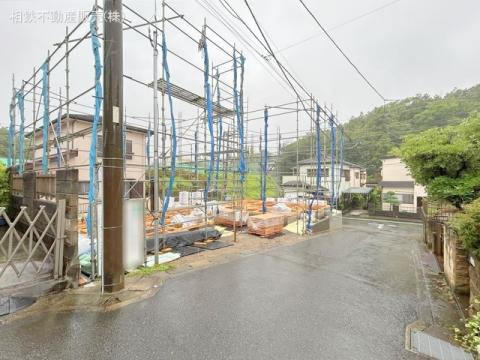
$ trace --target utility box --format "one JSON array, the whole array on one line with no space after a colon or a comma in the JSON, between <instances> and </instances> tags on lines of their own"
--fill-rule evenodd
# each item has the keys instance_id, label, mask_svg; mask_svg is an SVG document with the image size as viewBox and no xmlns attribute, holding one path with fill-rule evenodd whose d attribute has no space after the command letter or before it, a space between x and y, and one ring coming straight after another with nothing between
<instances>
[{"instance_id":1,"label":"utility box","mask_svg":"<svg viewBox=\"0 0 480 360\"><path fill-rule=\"evenodd\" d=\"M123 205L123 264L125 270L133 270L144 264L144 249L145 239L144 232L145 228L144 221L144 199L140 198L135 199L125 199Z\"/></svg>"}]
</instances>

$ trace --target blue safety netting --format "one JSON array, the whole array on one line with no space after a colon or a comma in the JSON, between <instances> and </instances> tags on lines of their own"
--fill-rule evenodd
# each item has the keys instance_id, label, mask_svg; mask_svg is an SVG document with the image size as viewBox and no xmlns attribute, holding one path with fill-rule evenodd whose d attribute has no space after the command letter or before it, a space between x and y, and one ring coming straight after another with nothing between
<instances>
[{"instance_id":1,"label":"blue safety netting","mask_svg":"<svg viewBox=\"0 0 480 360\"><path fill-rule=\"evenodd\" d=\"M171 144L172 147L171 152L171 159L170 174L168 186L167 191L163 200L163 204L161 218L161 225L164 226L165 222L166 213L168 209L170 199L173 189L175 172L176 162L177 143L176 128L174 113L173 109L172 92L172 86L170 80L170 74L167 59L167 47L166 43L165 32L162 32L162 46L163 68L163 73L166 81L168 98L170 110L170 114L172 123L172 127Z\"/></svg>"},{"instance_id":2,"label":"blue safety netting","mask_svg":"<svg viewBox=\"0 0 480 360\"><path fill-rule=\"evenodd\" d=\"M244 150L244 139L243 118L242 120L243 114L241 100L241 95L238 90L238 86L237 61L237 53L234 47L233 57L234 87L234 93L235 109L237 124L238 131L240 144L240 158L238 170L240 174L240 181L243 183L245 179L246 167L245 157ZM241 76L243 77L244 69L244 64L245 60L242 55L240 59L241 72Z\"/></svg>"},{"instance_id":3,"label":"blue safety netting","mask_svg":"<svg viewBox=\"0 0 480 360\"><path fill-rule=\"evenodd\" d=\"M216 187L218 191L218 186L220 167L220 159L222 146L223 130L223 120L221 115L219 112L217 122L218 120L218 131L217 148L218 153L216 165ZM216 73L217 89L217 105L220 106L221 104L220 87L219 76L220 78L219 72L217 67Z\"/></svg>"},{"instance_id":4,"label":"blue safety netting","mask_svg":"<svg viewBox=\"0 0 480 360\"><path fill-rule=\"evenodd\" d=\"M205 38L203 42L204 62L204 79L205 103L207 115L207 120L208 128L210 139L210 158L208 168L207 179L204 196L204 201L207 202L208 198L208 193L210 188L211 180L215 158L214 157L214 152L215 148L214 137L213 112L212 98L211 89L209 83L210 72L209 69L209 58L208 53L207 42Z\"/></svg>"},{"instance_id":5,"label":"blue safety netting","mask_svg":"<svg viewBox=\"0 0 480 360\"><path fill-rule=\"evenodd\" d=\"M8 135L8 147L7 166L10 167L15 166L13 159L14 157L14 149L15 125L14 120L15 104L15 100L13 97L10 105L9 114L10 121Z\"/></svg>"},{"instance_id":6,"label":"blue safety netting","mask_svg":"<svg viewBox=\"0 0 480 360\"><path fill-rule=\"evenodd\" d=\"M269 109L265 108L264 113L264 147L263 151L262 174L262 184L261 189L262 209L262 213L266 213L267 209L266 208L266 188L267 180L268 158L268 131L268 110Z\"/></svg>"},{"instance_id":7,"label":"blue safety netting","mask_svg":"<svg viewBox=\"0 0 480 360\"><path fill-rule=\"evenodd\" d=\"M321 107L317 104L316 109L316 118L315 122L316 136L316 191L315 196L313 196L309 204L307 215L308 215L307 220L307 230L310 231L312 230L311 219L312 221L312 210L314 201L319 198L321 183L321 176L322 166L321 162L322 158L321 145L321 140L320 117Z\"/></svg>"},{"instance_id":8,"label":"blue safety netting","mask_svg":"<svg viewBox=\"0 0 480 360\"><path fill-rule=\"evenodd\" d=\"M95 202L95 167L97 159L97 136L98 126L100 119L100 115L102 100L102 92L101 77L102 67L100 59L100 43L97 32L96 16L94 12L90 19L91 41L95 64L95 106L94 117L92 127L92 137L89 155L89 183L88 200L90 205L87 214L87 228L88 234L91 238L92 233L91 208Z\"/></svg>"},{"instance_id":9,"label":"blue safety netting","mask_svg":"<svg viewBox=\"0 0 480 360\"><path fill-rule=\"evenodd\" d=\"M24 97L23 89L20 89L16 94L20 115L20 120L19 137L18 141L19 145L19 174L22 175L24 171L24 141L25 139L24 132L25 116Z\"/></svg>"},{"instance_id":10,"label":"blue safety netting","mask_svg":"<svg viewBox=\"0 0 480 360\"><path fill-rule=\"evenodd\" d=\"M333 114L332 116L331 114L329 121L330 121L331 139L331 204L332 208L336 205L335 176L336 153L336 131Z\"/></svg>"},{"instance_id":11,"label":"blue safety netting","mask_svg":"<svg viewBox=\"0 0 480 360\"><path fill-rule=\"evenodd\" d=\"M43 77L42 82L42 93L44 109L43 119L42 138L42 171L45 175L48 171L48 157L47 153L48 139L48 128L50 123L49 114L49 64L47 60L42 66L42 73Z\"/></svg>"}]
</instances>

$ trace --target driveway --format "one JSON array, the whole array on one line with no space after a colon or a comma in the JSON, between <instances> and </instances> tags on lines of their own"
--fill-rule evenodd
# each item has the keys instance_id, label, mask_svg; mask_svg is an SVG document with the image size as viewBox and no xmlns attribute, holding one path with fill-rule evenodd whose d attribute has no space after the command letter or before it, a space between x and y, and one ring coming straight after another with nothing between
<instances>
[{"instance_id":1,"label":"driveway","mask_svg":"<svg viewBox=\"0 0 480 360\"><path fill-rule=\"evenodd\" d=\"M0 359L305 359L412 359L417 357L404 349L405 326L417 319L418 294L415 258L420 250L417 242L423 229L418 224L386 224L382 226L366 221L346 220L343 229L292 245L249 256L224 264L173 276L153 298L109 313L82 312L31 317L4 325L0 330Z\"/></svg>"}]
</instances>

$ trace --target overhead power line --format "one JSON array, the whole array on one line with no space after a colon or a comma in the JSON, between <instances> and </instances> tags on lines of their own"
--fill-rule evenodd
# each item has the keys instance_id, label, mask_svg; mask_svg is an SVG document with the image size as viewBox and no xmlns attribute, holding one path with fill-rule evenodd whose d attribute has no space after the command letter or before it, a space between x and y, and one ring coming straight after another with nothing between
<instances>
[{"instance_id":1,"label":"overhead power line","mask_svg":"<svg viewBox=\"0 0 480 360\"><path fill-rule=\"evenodd\" d=\"M264 41L265 45L263 45L267 47L267 50L274 59L275 60L283 75L286 80L296 95L298 100L299 98L300 100L302 105L306 113L310 115L309 111L307 111L307 109L297 90L292 83L286 73L285 70L278 59L277 58L272 49L254 13L247 0L244 0L245 3L258 29Z\"/></svg>"},{"instance_id":2,"label":"overhead power line","mask_svg":"<svg viewBox=\"0 0 480 360\"><path fill-rule=\"evenodd\" d=\"M369 86L383 101L388 101L367 78L352 61L346 54L338 44L319 21L317 18L307 6L303 0L299 0L300 3L314 20L323 32L339 51L348 62L362 78Z\"/></svg>"},{"instance_id":3,"label":"overhead power line","mask_svg":"<svg viewBox=\"0 0 480 360\"><path fill-rule=\"evenodd\" d=\"M326 30L331 32L350 24L366 17L373 14L385 9L403 0L395 0L381 6L371 10L363 13L350 19L336 25ZM277 49L277 54L284 51L303 44L320 36L323 35L323 32L319 32L315 34L297 42L291 44L278 50Z\"/></svg>"}]
</instances>

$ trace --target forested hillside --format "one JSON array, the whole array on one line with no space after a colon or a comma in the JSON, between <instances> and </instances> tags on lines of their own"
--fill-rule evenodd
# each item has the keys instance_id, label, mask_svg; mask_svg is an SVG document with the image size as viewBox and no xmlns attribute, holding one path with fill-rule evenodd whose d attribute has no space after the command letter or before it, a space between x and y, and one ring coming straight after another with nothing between
<instances>
[{"instance_id":1,"label":"forested hillside","mask_svg":"<svg viewBox=\"0 0 480 360\"><path fill-rule=\"evenodd\" d=\"M346 137L345 142L345 159L352 162L366 166L370 175L378 174L381 163L380 159L391 151L394 147L399 146L405 135L420 132L432 128L458 124L464 120L471 114L480 110L480 84L469 89L463 90L455 90L443 97L424 95L420 95L389 103L384 106L376 108L370 112L351 119L345 126ZM293 143L284 147L284 152L279 160L279 165L282 172L288 172L295 162L297 144ZM299 139L299 160L310 157L310 136Z\"/></svg>"}]
</instances>

